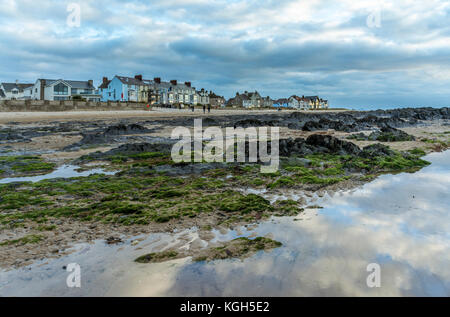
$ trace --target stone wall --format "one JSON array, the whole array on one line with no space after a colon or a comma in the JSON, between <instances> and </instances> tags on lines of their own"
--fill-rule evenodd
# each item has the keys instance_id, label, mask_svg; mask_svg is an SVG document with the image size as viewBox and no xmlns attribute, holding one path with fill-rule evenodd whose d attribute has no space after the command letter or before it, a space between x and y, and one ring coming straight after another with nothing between
<instances>
[{"instance_id":1,"label":"stone wall","mask_svg":"<svg viewBox=\"0 0 450 317\"><path fill-rule=\"evenodd\" d=\"M117 102L97 102L75 101L71 100L69 101L54 101L32 100L0 100L0 112L24 112L37 111L35 112L44 111L52 112L63 111L87 111L91 110L96 111L119 110L145 110L147 106L145 103Z\"/></svg>"}]
</instances>

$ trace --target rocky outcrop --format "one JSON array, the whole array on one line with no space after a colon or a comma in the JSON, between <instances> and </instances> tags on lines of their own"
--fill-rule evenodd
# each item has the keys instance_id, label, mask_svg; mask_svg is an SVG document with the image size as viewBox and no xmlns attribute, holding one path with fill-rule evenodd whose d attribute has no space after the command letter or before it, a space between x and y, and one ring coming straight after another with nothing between
<instances>
[{"instance_id":1,"label":"rocky outcrop","mask_svg":"<svg viewBox=\"0 0 450 317\"><path fill-rule=\"evenodd\" d=\"M275 120L265 121L267 120L251 119L244 119L246 120L241 120L237 121L234 125L234 128L243 127L241 128L256 127L270 127L278 125L279 122Z\"/></svg>"},{"instance_id":2,"label":"rocky outcrop","mask_svg":"<svg viewBox=\"0 0 450 317\"><path fill-rule=\"evenodd\" d=\"M282 139L279 144L280 156L303 155L309 155L315 153L325 153L343 155L358 155L361 151L361 149L353 143L341 140L332 136L315 134L308 137L306 140L302 138L292 139Z\"/></svg>"},{"instance_id":3,"label":"rocky outcrop","mask_svg":"<svg viewBox=\"0 0 450 317\"><path fill-rule=\"evenodd\" d=\"M363 140L368 141L392 142L409 141L414 141L415 137L406 133L406 132L400 130L389 126L384 126L378 131L373 132L369 135L366 135L363 133L354 134L347 138L363 141Z\"/></svg>"},{"instance_id":4,"label":"rocky outcrop","mask_svg":"<svg viewBox=\"0 0 450 317\"><path fill-rule=\"evenodd\" d=\"M114 142L116 137L126 135L141 134L150 133L153 131L138 124L131 124L127 125L123 124L118 124L116 125L110 126L105 129L92 132L81 133L82 139L78 142L65 148L65 150L69 150L86 145L92 145L105 144Z\"/></svg>"},{"instance_id":5,"label":"rocky outcrop","mask_svg":"<svg viewBox=\"0 0 450 317\"><path fill-rule=\"evenodd\" d=\"M129 144L124 144L115 149L112 149L104 154L108 156L115 155L129 155L142 153L151 152L170 153L172 148L173 144L165 143L133 143Z\"/></svg>"},{"instance_id":6,"label":"rocky outcrop","mask_svg":"<svg viewBox=\"0 0 450 317\"><path fill-rule=\"evenodd\" d=\"M360 157L369 158L379 157L382 156L384 157L389 156L393 156L395 153L391 150L390 150L388 146L378 143L364 147L362 151L359 154Z\"/></svg>"},{"instance_id":7,"label":"rocky outcrop","mask_svg":"<svg viewBox=\"0 0 450 317\"><path fill-rule=\"evenodd\" d=\"M102 133L105 135L124 135L131 134L148 133L152 132L152 131L138 124L131 124L127 125L123 124L119 124L117 125L111 126L105 129L106 130Z\"/></svg>"},{"instance_id":8,"label":"rocky outcrop","mask_svg":"<svg viewBox=\"0 0 450 317\"><path fill-rule=\"evenodd\" d=\"M320 135L316 134L308 137L306 143L314 148L316 152L325 153L330 153L342 155L358 155L360 152L360 148L354 144L350 142L344 141L329 135Z\"/></svg>"}]
</instances>

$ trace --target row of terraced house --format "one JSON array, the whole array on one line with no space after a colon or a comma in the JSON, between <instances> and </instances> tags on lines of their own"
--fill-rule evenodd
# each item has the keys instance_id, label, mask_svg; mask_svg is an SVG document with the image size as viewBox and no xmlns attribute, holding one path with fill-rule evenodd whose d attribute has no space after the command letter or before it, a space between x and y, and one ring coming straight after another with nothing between
<instances>
[{"instance_id":1,"label":"row of terraced house","mask_svg":"<svg viewBox=\"0 0 450 317\"><path fill-rule=\"evenodd\" d=\"M102 83L99 87L99 91L102 101L121 101L142 102L152 104L172 105L172 104L195 105L205 105L211 103L210 97L213 93L203 89L198 90L192 86L191 82L187 82L181 83L176 80L172 80L168 82L161 81L161 78L147 79L143 79L142 75L137 75L133 77L116 76L110 80L104 76Z\"/></svg>"},{"instance_id":2,"label":"row of terraced house","mask_svg":"<svg viewBox=\"0 0 450 317\"><path fill-rule=\"evenodd\" d=\"M253 92L249 92L245 91L244 93L236 93L235 97L228 99L227 106L237 107L252 108L270 107L281 108L289 108L303 110L328 109L329 105L328 100L323 99L318 96L304 96L300 97L296 95L290 96L292 97L273 100L269 97L262 97L257 91Z\"/></svg>"},{"instance_id":3,"label":"row of terraced house","mask_svg":"<svg viewBox=\"0 0 450 317\"><path fill-rule=\"evenodd\" d=\"M137 75L133 77L119 76L115 75L111 80L104 76L100 86L96 89L92 80L84 81L57 79L38 79L34 84L16 83L0 83L0 100L48 100L52 101L75 100L83 100L95 102L121 101L163 105L206 105L210 104L214 107L220 107L224 106L250 108L288 108L304 110L325 109L329 107L328 101L316 96L300 96L294 95L288 98L273 100L269 97L262 97L257 91L253 92L236 93L235 97L231 98L227 101L222 97L202 88L198 90L189 82L180 83L176 80L164 81L157 77L152 79L144 79L142 75Z\"/></svg>"},{"instance_id":4,"label":"row of terraced house","mask_svg":"<svg viewBox=\"0 0 450 317\"><path fill-rule=\"evenodd\" d=\"M133 77L115 76L110 80L105 76L102 82L98 89L93 85L93 80L83 81L79 81L59 79L38 79L34 84L28 83L0 83L0 100L46 100L53 101L76 100L76 99L97 102L118 101L168 105L175 104L201 105L212 104L218 106L223 106L226 99L204 89L197 90L188 82L180 83L176 80L165 82L159 78L155 78L151 80L143 79L142 75L137 75Z\"/></svg>"}]
</instances>

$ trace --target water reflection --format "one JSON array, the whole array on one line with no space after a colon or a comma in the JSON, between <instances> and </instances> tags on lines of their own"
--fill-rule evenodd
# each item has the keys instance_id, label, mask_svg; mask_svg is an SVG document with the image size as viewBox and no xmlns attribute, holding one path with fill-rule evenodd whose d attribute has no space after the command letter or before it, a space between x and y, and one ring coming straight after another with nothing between
<instances>
[{"instance_id":1,"label":"water reflection","mask_svg":"<svg viewBox=\"0 0 450 317\"><path fill-rule=\"evenodd\" d=\"M234 260L202 264L189 264L179 271L175 283L166 295L255 296L402 296L415 295L450 296L450 194L450 152L429 155L432 165L415 174L385 175L360 189L336 195L332 198L325 198L319 203L326 208L302 216L303 222L290 219L279 219L277 224L269 223L261 224L256 230L259 235L273 233L275 239L283 242L284 247L267 254L261 253L252 258L241 261ZM374 262L381 264L381 288L367 288L367 265Z\"/></svg>"}]
</instances>

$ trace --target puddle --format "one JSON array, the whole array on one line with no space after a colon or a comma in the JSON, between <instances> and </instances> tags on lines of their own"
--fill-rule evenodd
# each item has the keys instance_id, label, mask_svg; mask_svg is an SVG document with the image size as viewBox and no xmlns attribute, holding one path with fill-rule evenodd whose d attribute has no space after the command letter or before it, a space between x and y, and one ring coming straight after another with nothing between
<instances>
[{"instance_id":1,"label":"puddle","mask_svg":"<svg viewBox=\"0 0 450 317\"><path fill-rule=\"evenodd\" d=\"M60 178L86 177L95 174L113 175L117 172L106 171L102 169L97 168L86 171L76 171L81 167L72 165L63 165L52 172L48 174L35 176L23 177L18 177L6 178L0 179L0 184L4 184L16 182L38 182L42 180Z\"/></svg>"}]
</instances>

